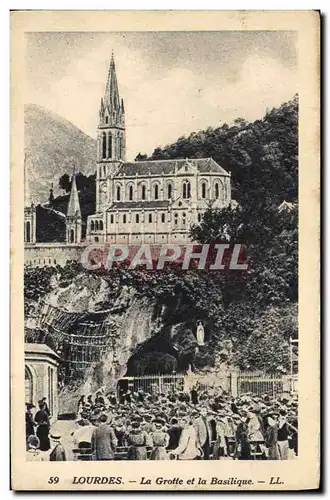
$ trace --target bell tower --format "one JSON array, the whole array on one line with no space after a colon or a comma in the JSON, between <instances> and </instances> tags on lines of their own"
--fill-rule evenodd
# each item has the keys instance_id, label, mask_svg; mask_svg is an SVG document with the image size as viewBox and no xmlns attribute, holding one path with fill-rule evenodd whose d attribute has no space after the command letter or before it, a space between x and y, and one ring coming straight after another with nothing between
<instances>
[{"instance_id":1,"label":"bell tower","mask_svg":"<svg viewBox=\"0 0 330 500\"><path fill-rule=\"evenodd\" d=\"M111 201L111 191L110 176L112 176L120 163L125 161L126 140L124 103L119 94L114 56L112 52L105 92L104 96L101 100L99 115L99 123L97 131L97 171L96 182L97 186L96 195L96 212L102 211Z\"/></svg>"}]
</instances>

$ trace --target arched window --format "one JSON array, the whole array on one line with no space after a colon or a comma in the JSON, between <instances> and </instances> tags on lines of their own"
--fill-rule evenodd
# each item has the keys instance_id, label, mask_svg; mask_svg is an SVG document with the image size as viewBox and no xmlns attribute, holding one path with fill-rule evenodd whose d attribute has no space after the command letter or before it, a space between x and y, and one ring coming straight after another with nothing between
<instances>
[{"instance_id":1,"label":"arched window","mask_svg":"<svg viewBox=\"0 0 330 500\"><path fill-rule=\"evenodd\" d=\"M202 197L203 199L206 198L206 184L207 183L203 182L201 188L202 186Z\"/></svg>"},{"instance_id":2,"label":"arched window","mask_svg":"<svg viewBox=\"0 0 330 500\"><path fill-rule=\"evenodd\" d=\"M126 214L123 214L123 223L126 224Z\"/></svg>"},{"instance_id":3,"label":"arched window","mask_svg":"<svg viewBox=\"0 0 330 500\"><path fill-rule=\"evenodd\" d=\"M154 187L154 199L157 200L159 196L159 188L158 184L155 184Z\"/></svg>"},{"instance_id":4,"label":"arched window","mask_svg":"<svg viewBox=\"0 0 330 500\"><path fill-rule=\"evenodd\" d=\"M70 232L70 242L73 243L74 243L75 239L75 234L73 229L71 229Z\"/></svg>"},{"instance_id":5,"label":"arched window","mask_svg":"<svg viewBox=\"0 0 330 500\"><path fill-rule=\"evenodd\" d=\"M105 158L106 158L106 146L107 148L106 139L106 134L105 131L102 135L102 157Z\"/></svg>"},{"instance_id":6,"label":"arched window","mask_svg":"<svg viewBox=\"0 0 330 500\"><path fill-rule=\"evenodd\" d=\"M119 142L119 158L122 159L123 155L123 139L120 135Z\"/></svg>"},{"instance_id":7,"label":"arched window","mask_svg":"<svg viewBox=\"0 0 330 500\"><path fill-rule=\"evenodd\" d=\"M133 199L133 187L131 184L129 187L129 200L132 201Z\"/></svg>"},{"instance_id":8,"label":"arched window","mask_svg":"<svg viewBox=\"0 0 330 500\"><path fill-rule=\"evenodd\" d=\"M112 158L112 136L111 132L109 132L108 137L108 158Z\"/></svg>"},{"instance_id":9,"label":"arched window","mask_svg":"<svg viewBox=\"0 0 330 500\"><path fill-rule=\"evenodd\" d=\"M172 184L168 184L167 189L167 198L170 199L171 199L172 195Z\"/></svg>"},{"instance_id":10,"label":"arched window","mask_svg":"<svg viewBox=\"0 0 330 500\"><path fill-rule=\"evenodd\" d=\"M215 198L218 199L219 197L219 184L217 181L215 184L214 190L215 188Z\"/></svg>"},{"instance_id":11,"label":"arched window","mask_svg":"<svg viewBox=\"0 0 330 500\"><path fill-rule=\"evenodd\" d=\"M117 201L120 201L120 197L121 195L120 190L120 186L117 186L116 193L116 197Z\"/></svg>"},{"instance_id":12,"label":"arched window","mask_svg":"<svg viewBox=\"0 0 330 500\"><path fill-rule=\"evenodd\" d=\"M106 125L107 124L108 124L109 119L107 115L105 118Z\"/></svg>"},{"instance_id":13,"label":"arched window","mask_svg":"<svg viewBox=\"0 0 330 500\"><path fill-rule=\"evenodd\" d=\"M31 226L29 221L27 221L26 224L26 242L30 242L31 238Z\"/></svg>"},{"instance_id":14,"label":"arched window","mask_svg":"<svg viewBox=\"0 0 330 500\"><path fill-rule=\"evenodd\" d=\"M152 215L153 214L149 213L149 223L152 223Z\"/></svg>"},{"instance_id":15,"label":"arched window","mask_svg":"<svg viewBox=\"0 0 330 500\"><path fill-rule=\"evenodd\" d=\"M92 232L93 230L94 232L95 226L94 225L94 221L92 219L90 227Z\"/></svg>"},{"instance_id":16,"label":"arched window","mask_svg":"<svg viewBox=\"0 0 330 500\"><path fill-rule=\"evenodd\" d=\"M163 212L161 215L161 219L162 223L165 223L165 215Z\"/></svg>"},{"instance_id":17,"label":"arched window","mask_svg":"<svg viewBox=\"0 0 330 500\"><path fill-rule=\"evenodd\" d=\"M113 224L114 222L114 216L112 213L110 216L110 223Z\"/></svg>"},{"instance_id":18,"label":"arched window","mask_svg":"<svg viewBox=\"0 0 330 500\"><path fill-rule=\"evenodd\" d=\"M182 224L185 225L186 223L186 213L183 213L182 216Z\"/></svg>"},{"instance_id":19,"label":"arched window","mask_svg":"<svg viewBox=\"0 0 330 500\"><path fill-rule=\"evenodd\" d=\"M97 220L95 222L95 231L98 231L99 229L99 224Z\"/></svg>"},{"instance_id":20,"label":"arched window","mask_svg":"<svg viewBox=\"0 0 330 500\"><path fill-rule=\"evenodd\" d=\"M102 231L103 231L103 221L101 221L103 220L99 221L99 230Z\"/></svg>"},{"instance_id":21,"label":"arched window","mask_svg":"<svg viewBox=\"0 0 330 500\"><path fill-rule=\"evenodd\" d=\"M174 215L174 224L177 225L178 223L178 215L176 212Z\"/></svg>"},{"instance_id":22,"label":"arched window","mask_svg":"<svg viewBox=\"0 0 330 500\"><path fill-rule=\"evenodd\" d=\"M136 223L139 223L139 214L136 214Z\"/></svg>"},{"instance_id":23,"label":"arched window","mask_svg":"<svg viewBox=\"0 0 330 500\"><path fill-rule=\"evenodd\" d=\"M191 194L191 189L190 182L188 181L184 181L183 186L183 198L186 199L190 198Z\"/></svg>"},{"instance_id":24,"label":"arched window","mask_svg":"<svg viewBox=\"0 0 330 500\"><path fill-rule=\"evenodd\" d=\"M146 187L147 186L143 185L142 186L141 194L142 200L145 200L146 198Z\"/></svg>"},{"instance_id":25,"label":"arched window","mask_svg":"<svg viewBox=\"0 0 330 500\"><path fill-rule=\"evenodd\" d=\"M103 176L106 177L106 165L104 165L103 168Z\"/></svg>"},{"instance_id":26,"label":"arched window","mask_svg":"<svg viewBox=\"0 0 330 500\"><path fill-rule=\"evenodd\" d=\"M198 213L198 222L201 222L201 218L202 218L200 213Z\"/></svg>"}]
</instances>

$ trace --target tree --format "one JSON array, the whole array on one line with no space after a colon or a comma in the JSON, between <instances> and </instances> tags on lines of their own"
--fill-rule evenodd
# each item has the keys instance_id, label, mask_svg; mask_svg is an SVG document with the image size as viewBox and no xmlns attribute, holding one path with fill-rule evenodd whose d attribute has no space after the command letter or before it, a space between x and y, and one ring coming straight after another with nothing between
<instances>
[{"instance_id":1,"label":"tree","mask_svg":"<svg viewBox=\"0 0 330 500\"><path fill-rule=\"evenodd\" d=\"M148 159L148 158L147 154L143 153L145 154L141 154L140 151L136 157L135 156L135 161L143 161Z\"/></svg>"},{"instance_id":2,"label":"tree","mask_svg":"<svg viewBox=\"0 0 330 500\"><path fill-rule=\"evenodd\" d=\"M71 183L70 176L66 173L62 175L59 180L59 188L64 190L67 193L71 191Z\"/></svg>"}]
</instances>

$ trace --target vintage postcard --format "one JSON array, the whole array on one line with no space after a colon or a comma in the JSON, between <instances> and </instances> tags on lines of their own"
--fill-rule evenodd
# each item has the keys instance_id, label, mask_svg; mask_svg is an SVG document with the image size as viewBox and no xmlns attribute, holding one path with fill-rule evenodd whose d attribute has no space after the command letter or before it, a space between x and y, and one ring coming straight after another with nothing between
<instances>
[{"instance_id":1,"label":"vintage postcard","mask_svg":"<svg viewBox=\"0 0 330 500\"><path fill-rule=\"evenodd\" d=\"M155 11L18 11L11 14L11 336L12 489L17 490L201 490L210 491L295 490L318 489L320 477L319 300L319 139L320 21L318 11Z\"/></svg>"}]
</instances>

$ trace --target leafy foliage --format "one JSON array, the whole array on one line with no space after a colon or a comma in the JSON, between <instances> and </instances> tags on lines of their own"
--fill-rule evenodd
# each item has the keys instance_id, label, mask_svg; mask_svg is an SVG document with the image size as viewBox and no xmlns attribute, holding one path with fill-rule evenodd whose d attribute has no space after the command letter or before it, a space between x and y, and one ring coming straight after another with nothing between
<instances>
[{"instance_id":1,"label":"leafy foliage","mask_svg":"<svg viewBox=\"0 0 330 500\"><path fill-rule=\"evenodd\" d=\"M233 126L229 126L225 123L219 127L191 133L188 137L181 137L174 143L161 148L156 148L150 159L191 158L211 157L232 175L232 195L244 208L256 203L260 205L279 204L284 200L296 202L298 195L298 97L297 94L292 100L268 112L263 119L250 123L240 118L235 121Z\"/></svg>"}]
</instances>

